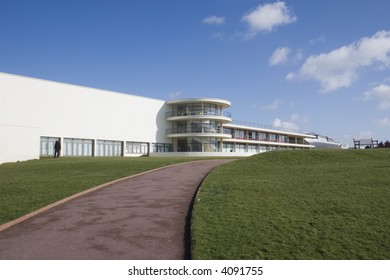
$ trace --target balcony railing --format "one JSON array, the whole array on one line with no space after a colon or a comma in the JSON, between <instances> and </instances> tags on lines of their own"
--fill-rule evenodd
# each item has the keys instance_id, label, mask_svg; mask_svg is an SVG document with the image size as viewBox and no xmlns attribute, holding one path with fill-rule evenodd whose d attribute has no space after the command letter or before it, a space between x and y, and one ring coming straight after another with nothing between
<instances>
[{"instance_id":1,"label":"balcony railing","mask_svg":"<svg viewBox=\"0 0 390 280\"><path fill-rule=\"evenodd\" d=\"M303 138L288 138L274 139L270 138L252 137L243 137L232 135L231 139L255 141L260 142L280 143L291 144L298 144L302 145L306 144Z\"/></svg>"},{"instance_id":2,"label":"balcony railing","mask_svg":"<svg viewBox=\"0 0 390 280\"><path fill-rule=\"evenodd\" d=\"M237 121L232 121L231 124L256 128L260 128L265 129L274 130L288 132L296 133L305 134L305 132L297 129L293 129L281 127L276 127L276 126L260 124L242 121L239 121L235 120Z\"/></svg>"},{"instance_id":3,"label":"balcony railing","mask_svg":"<svg viewBox=\"0 0 390 280\"><path fill-rule=\"evenodd\" d=\"M222 110L214 110L212 111L195 111L177 112L173 111L169 112L166 113L166 118L180 116L193 116L197 115L210 116L221 116L231 118L231 114L230 112L226 112Z\"/></svg>"},{"instance_id":4,"label":"balcony railing","mask_svg":"<svg viewBox=\"0 0 390 280\"><path fill-rule=\"evenodd\" d=\"M200 128L180 128L170 129L166 129L166 135L173 134L191 134L200 133L205 134L209 133L218 134L222 134L223 132L223 128L215 129L211 128L207 128L203 127L204 128L198 127Z\"/></svg>"}]
</instances>

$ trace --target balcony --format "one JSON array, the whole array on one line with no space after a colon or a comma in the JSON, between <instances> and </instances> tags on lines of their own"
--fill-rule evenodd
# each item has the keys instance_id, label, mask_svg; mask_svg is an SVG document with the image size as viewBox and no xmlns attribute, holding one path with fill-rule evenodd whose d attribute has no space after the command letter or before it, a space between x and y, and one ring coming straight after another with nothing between
<instances>
[{"instance_id":1,"label":"balcony","mask_svg":"<svg viewBox=\"0 0 390 280\"><path fill-rule=\"evenodd\" d=\"M230 112L226 112L222 110L205 111L199 110L200 111L195 111L177 112L172 112L174 111L168 112L166 114L166 118L185 116L200 116L198 115L207 116L220 116L224 117L231 118L231 114Z\"/></svg>"},{"instance_id":2,"label":"balcony","mask_svg":"<svg viewBox=\"0 0 390 280\"><path fill-rule=\"evenodd\" d=\"M166 132L167 137L177 138L180 137L204 137L223 138L231 138L231 136L232 135L223 133L223 128L216 129L205 127L192 127L187 128L183 128L167 129Z\"/></svg>"},{"instance_id":3,"label":"balcony","mask_svg":"<svg viewBox=\"0 0 390 280\"><path fill-rule=\"evenodd\" d=\"M178 121L182 120L199 119L205 119L218 120L224 123L228 123L231 122L231 114L230 112L226 112L222 110L215 110L211 111L189 111L183 112L175 111L167 112L166 115L166 119L169 121Z\"/></svg>"}]
</instances>

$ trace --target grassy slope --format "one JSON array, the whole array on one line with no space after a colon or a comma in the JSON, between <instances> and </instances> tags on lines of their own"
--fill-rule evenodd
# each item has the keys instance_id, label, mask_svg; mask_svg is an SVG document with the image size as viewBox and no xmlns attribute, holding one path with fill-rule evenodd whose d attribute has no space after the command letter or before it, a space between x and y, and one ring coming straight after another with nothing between
<instances>
[{"instance_id":1,"label":"grassy slope","mask_svg":"<svg viewBox=\"0 0 390 280\"><path fill-rule=\"evenodd\" d=\"M390 259L390 149L376 149L372 150L301 151L270 152L234 162L217 169L206 179L201 189L194 207L192 230L193 259Z\"/></svg>"},{"instance_id":2,"label":"grassy slope","mask_svg":"<svg viewBox=\"0 0 390 280\"><path fill-rule=\"evenodd\" d=\"M140 158L61 158L57 159L45 158L46 159L0 165L0 224L4 223L19 217L32 211L71 195L92 187L116 179L159 167L185 161L195 160L191 158L153 158L144 157Z\"/></svg>"}]
</instances>

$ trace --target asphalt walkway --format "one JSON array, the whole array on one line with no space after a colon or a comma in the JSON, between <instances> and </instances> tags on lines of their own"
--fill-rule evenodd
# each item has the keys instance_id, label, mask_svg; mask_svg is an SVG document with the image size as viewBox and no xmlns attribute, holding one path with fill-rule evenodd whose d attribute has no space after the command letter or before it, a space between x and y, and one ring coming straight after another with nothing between
<instances>
[{"instance_id":1,"label":"asphalt walkway","mask_svg":"<svg viewBox=\"0 0 390 280\"><path fill-rule=\"evenodd\" d=\"M186 221L193 197L202 181L213 168L232 161L228 159L198 161L169 167L131 178L82 196L55 207L0 232L0 259L38 259L42 260L55 259L107 259L152 259L185 259L188 255L186 240Z\"/></svg>"}]
</instances>

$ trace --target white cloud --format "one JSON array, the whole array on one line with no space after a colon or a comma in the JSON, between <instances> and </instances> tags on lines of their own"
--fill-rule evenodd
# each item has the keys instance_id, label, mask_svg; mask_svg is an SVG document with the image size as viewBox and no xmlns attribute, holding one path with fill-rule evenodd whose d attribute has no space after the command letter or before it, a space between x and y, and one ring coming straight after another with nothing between
<instances>
[{"instance_id":1,"label":"white cloud","mask_svg":"<svg viewBox=\"0 0 390 280\"><path fill-rule=\"evenodd\" d=\"M363 38L358 41L327 53L311 56L306 60L297 73L289 73L286 77L287 81L298 77L306 79L312 79L321 82L322 92L328 92L351 86L358 78L358 70L371 66L377 66L380 71L390 66L390 31L379 31L371 37L367 37Z\"/></svg>"},{"instance_id":2,"label":"white cloud","mask_svg":"<svg viewBox=\"0 0 390 280\"><path fill-rule=\"evenodd\" d=\"M269 59L269 65L272 66L283 64L284 64L290 61L294 63L300 63L300 61L304 58L303 51L304 50L300 49L294 51L289 48L285 47L280 47L276 49L275 50L272 55ZM294 75L293 73L289 73L291 74L285 79L292 79Z\"/></svg>"},{"instance_id":3,"label":"white cloud","mask_svg":"<svg viewBox=\"0 0 390 280\"><path fill-rule=\"evenodd\" d=\"M376 123L382 126L389 127L390 127L390 118L385 117L385 118L377 120L376 119Z\"/></svg>"},{"instance_id":4,"label":"white cloud","mask_svg":"<svg viewBox=\"0 0 390 280\"><path fill-rule=\"evenodd\" d=\"M280 100L276 100L274 101L270 104L259 108L261 109L259 110L266 111L272 111L276 110L281 106L285 103L284 102Z\"/></svg>"},{"instance_id":5,"label":"white cloud","mask_svg":"<svg viewBox=\"0 0 390 280\"><path fill-rule=\"evenodd\" d=\"M290 101L288 105L289 108L293 108L295 106L295 102L294 101Z\"/></svg>"},{"instance_id":6,"label":"white cloud","mask_svg":"<svg viewBox=\"0 0 390 280\"><path fill-rule=\"evenodd\" d=\"M283 121L278 118L276 118L273 122L273 126L276 127L285 128L289 129L298 130L299 128L295 123L287 121Z\"/></svg>"},{"instance_id":7,"label":"white cloud","mask_svg":"<svg viewBox=\"0 0 390 280\"><path fill-rule=\"evenodd\" d=\"M302 60L304 56L303 51L304 50L300 49L296 51L294 57L294 62L298 62Z\"/></svg>"},{"instance_id":8,"label":"white cloud","mask_svg":"<svg viewBox=\"0 0 390 280\"><path fill-rule=\"evenodd\" d=\"M247 35L247 38L251 38L257 33L261 31L265 31L270 32L274 30L277 26L284 25L291 23L297 20L297 19L293 14L287 7L285 2L276 2L271 4L266 4L260 5L252 11L247 14L243 16L242 20L248 23L250 29Z\"/></svg>"},{"instance_id":9,"label":"white cloud","mask_svg":"<svg viewBox=\"0 0 390 280\"><path fill-rule=\"evenodd\" d=\"M286 75L286 80L290 81L296 78L297 76L295 73L291 72Z\"/></svg>"},{"instance_id":10,"label":"white cloud","mask_svg":"<svg viewBox=\"0 0 390 280\"><path fill-rule=\"evenodd\" d=\"M292 114L290 118L290 120L294 122L307 123L309 121L309 117L307 116L302 116L298 114Z\"/></svg>"},{"instance_id":11,"label":"white cloud","mask_svg":"<svg viewBox=\"0 0 390 280\"><path fill-rule=\"evenodd\" d=\"M225 22L225 18L223 17L215 16L211 16L206 18L205 17L202 21L204 24L219 25L223 24Z\"/></svg>"},{"instance_id":12,"label":"white cloud","mask_svg":"<svg viewBox=\"0 0 390 280\"><path fill-rule=\"evenodd\" d=\"M282 119L276 118L273 122L273 126L278 127L286 128L289 129L298 130L299 128L298 124L296 123L306 123L309 121L309 117L307 116L301 116L298 114L292 114L289 120L285 121L280 120Z\"/></svg>"},{"instance_id":13,"label":"white cloud","mask_svg":"<svg viewBox=\"0 0 390 280\"><path fill-rule=\"evenodd\" d=\"M288 61L288 57L291 51L289 48L283 47L284 48L280 47L281 48L277 48L272 55L269 60L269 64L272 66L285 63Z\"/></svg>"},{"instance_id":14,"label":"white cloud","mask_svg":"<svg viewBox=\"0 0 390 280\"><path fill-rule=\"evenodd\" d=\"M379 101L379 109L383 110L390 109L390 85L382 84L375 87L364 93L363 94L365 100L375 99Z\"/></svg>"},{"instance_id":15,"label":"white cloud","mask_svg":"<svg viewBox=\"0 0 390 280\"><path fill-rule=\"evenodd\" d=\"M254 105L255 108L260 111L273 111L277 110L283 106L290 108L292 108L295 106L295 102L293 101L287 102L280 100L276 99L278 100L275 100L271 103L267 105Z\"/></svg>"},{"instance_id":16,"label":"white cloud","mask_svg":"<svg viewBox=\"0 0 390 280\"><path fill-rule=\"evenodd\" d=\"M176 91L178 92L169 93L169 99L175 99L180 98L182 94L181 91Z\"/></svg>"}]
</instances>

